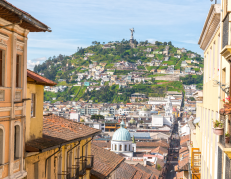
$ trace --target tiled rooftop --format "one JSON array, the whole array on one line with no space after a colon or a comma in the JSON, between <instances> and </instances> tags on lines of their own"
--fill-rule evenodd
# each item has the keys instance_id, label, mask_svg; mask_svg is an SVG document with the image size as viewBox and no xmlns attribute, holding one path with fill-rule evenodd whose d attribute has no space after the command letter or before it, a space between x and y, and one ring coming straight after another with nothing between
<instances>
[{"instance_id":1,"label":"tiled rooftop","mask_svg":"<svg viewBox=\"0 0 231 179\"><path fill-rule=\"evenodd\" d=\"M118 167L120 166L125 159L121 156L97 146L93 144L92 143L91 152L93 156L94 154L94 164L92 169L90 173L98 178L102 179L106 177Z\"/></svg>"},{"instance_id":2,"label":"tiled rooftop","mask_svg":"<svg viewBox=\"0 0 231 179\"><path fill-rule=\"evenodd\" d=\"M27 70L27 77L29 77L34 80L35 80L36 83L41 84L48 86L53 86L57 84L57 83L54 82L44 77L43 77L36 73L28 69Z\"/></svg>"},{"instance_id":3,"label":"tiled rooftop","mask_svg":"<svg viewBox=\"0 0 231 179\"><path fill-rule=\"evenodd\" d=\"M62 143L70 141L88 137L93 136L96 134L100 133L101 131L97 129L91 128L80 123L75 122L71 120L65 119L65 118L54 115L50 115L48 116L44 116L43 119L43 137L41 138L29 141L26 144L27 151L31 151L32 148L37 149L41 151L48 148L58 145L62 144Z\"/></svg>"},{"instance_id":4,"label":"tiled rooftop","mask_svg":"<svg viewBox=\"0 0 231 179\"><path fill-rule=\"evenodd\" d=\"M161 141L153 142L137 142L136 145L138 147L143 147L141 148L149 147L147 148L154 147L159 147L159 146L167 148L168 147L170 147L168 146L170 145L165 142L160 140Z\"/></svg>"},{"instance_id":5,"label":"tiled rooftop","mask_svg":"<svg viewBox=\"0 0 231 179\"><path fill-rule=\"evenodd\" d=\"M137 170L132 166L124 162L117 168L116 173L116 177L120 179L129 179L133 178L136 173Z\"/></svg>"},{"instance_id":6,"label":"tiled rooftop","mask_svg":"<svg viewBox=\"0 0 231 179\"><path fill-rule=\"evenodd\" d=\"M169 153L168 152L168 150L167 149L160 146L156 148L151 150L151 153L158 153L162 155Z\"/></svg>"}]
</instances>

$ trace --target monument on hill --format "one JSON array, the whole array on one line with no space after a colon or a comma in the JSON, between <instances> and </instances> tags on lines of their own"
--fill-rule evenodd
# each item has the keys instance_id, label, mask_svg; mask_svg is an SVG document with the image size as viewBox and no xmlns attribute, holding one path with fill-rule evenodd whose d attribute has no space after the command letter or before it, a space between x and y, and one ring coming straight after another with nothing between
<instances>
[{"instance_id":1,"label":"monument on hill","mask_svg":"<svg viewBox=\"0 0 231 179\"><path fill-rule=\"evenodd\" d=\"M131 30L130 28L131 33L130 42L131 47L134 48L134 41L133 34L135 31L133 27Z\"/></svg>"}]
</instances>

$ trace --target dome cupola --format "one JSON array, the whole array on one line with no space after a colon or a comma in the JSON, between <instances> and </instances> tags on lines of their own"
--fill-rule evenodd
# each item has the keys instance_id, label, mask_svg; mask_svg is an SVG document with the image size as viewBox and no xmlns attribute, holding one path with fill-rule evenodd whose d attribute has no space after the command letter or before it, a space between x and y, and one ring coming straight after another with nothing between
<instances>
[{"instance_id":1,"label":"dome cupola","mask_svg":"<svg viewBox=\"0 0 231 179\"><path fill-rule=\"evenodd\" d=\"M116 130L116 131L113 136L112 141L131 141L131 137L129 131L123 127L125 127L125 124L123 120L122 121L120 125L120 128Z\"/></svg>"}]
</instances>

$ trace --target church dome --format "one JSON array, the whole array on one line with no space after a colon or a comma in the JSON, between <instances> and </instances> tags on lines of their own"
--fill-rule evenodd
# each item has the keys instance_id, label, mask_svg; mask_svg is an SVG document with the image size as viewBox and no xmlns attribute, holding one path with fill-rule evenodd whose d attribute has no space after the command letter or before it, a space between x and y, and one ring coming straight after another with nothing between
<instances>
[{"instance_id":1,"label":"church dome","mask_svg":"<svg viewBox=\"0 0 231 179\"><path fill-rule=\"evenodd\" d=\"M112 141L131 141L131 137L129 132L128 130L124 128L125 124L123 120L120 125L120 128L116 130L116 131L113 135Z\"/></svg>"}]
</instances>

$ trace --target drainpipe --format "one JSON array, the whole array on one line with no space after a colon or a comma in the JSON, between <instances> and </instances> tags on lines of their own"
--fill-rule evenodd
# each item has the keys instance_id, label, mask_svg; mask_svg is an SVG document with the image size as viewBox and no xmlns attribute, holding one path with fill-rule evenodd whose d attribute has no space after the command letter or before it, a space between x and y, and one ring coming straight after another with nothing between
<instances>
[{"instance_id":1,"label":"drainpipe","mask_svg":"<svg viewBox=\"0 0 231 179\"><path fill-rule=\"evenodd\" d=\"M61 144L58 151L57 151L46 159L45 164L45 178L46 176L46 171L47 163L48 159L49 159L57 153L60 152L62 146Z\"/></svg>"},{"instance_id":2,"label":"drainpipe","mask_svg":"<svg viewBox=\"0 0 231 179\"><path fill-rule=\"evenodd\" d=\"M67 151L67 167L68 165L68 156L69 152L75 148L75 147L79 146L81 141L77 141L80 142L72 148Z\"/></svg>"},{"instance_id":3,"label":"drainpipe","mask_svg":"<svg viewBox=\"0 0 231 179\"><path fill-rule=\"evenodd\" d=\"M92 139L86 142L82 147L82 158L83 156L83 147L89 143L89 142L93 140L93 136ZM82 167L83 165L83 159L82 161Z\"/></svg>"}]
</instances>

